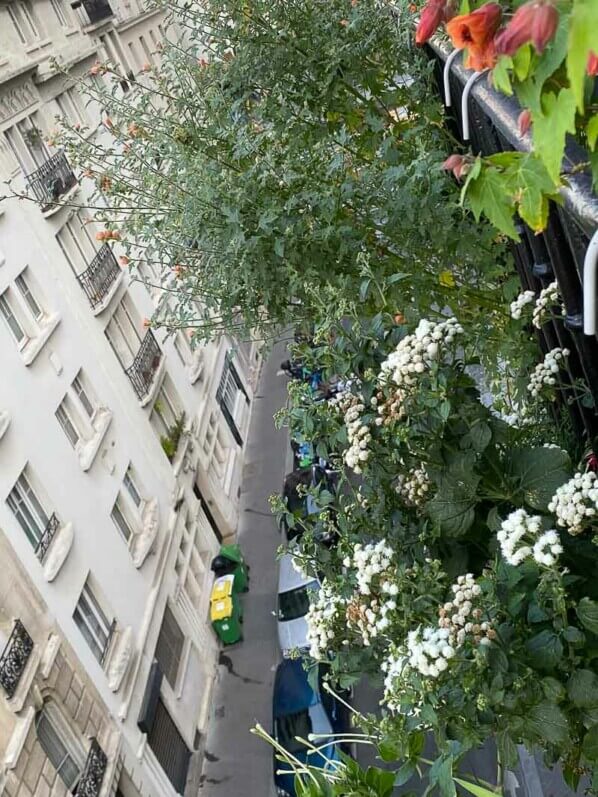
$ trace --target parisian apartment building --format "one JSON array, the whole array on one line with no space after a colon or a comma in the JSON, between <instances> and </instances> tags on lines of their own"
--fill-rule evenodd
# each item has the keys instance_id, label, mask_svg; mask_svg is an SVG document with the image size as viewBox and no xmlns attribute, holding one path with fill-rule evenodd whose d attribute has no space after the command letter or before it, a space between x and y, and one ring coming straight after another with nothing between
<instances>
[{"instance_id":1,"label":"parisian apartment building","mask_svg":"<svg viewBox=\"0 0 598 797\"><path fill-rule=\"evenodd\" d=\"M101 109L84 101L77 87L98 60L115 63L122 73L121 92L135 91L136 77L159 59L160 43L170 32L160 11L146 9L136 0L0 0L0 178L14 195L0 202L0 663L0 794L9 797L168 797L189 792L189 777L200 758L219 651L208 620L211 557L235 534L245 441L260 361L258 347L225 337L194 348L184 329L174 335L147 326L159 296L120 266L118 249L96 239L94 223L86 209L86 182L71 166L65 153L47 142L58 117L89 127L90 135L102 135ZM56 58L67 75L52 68Z\"/></svg>"}]
</instances>

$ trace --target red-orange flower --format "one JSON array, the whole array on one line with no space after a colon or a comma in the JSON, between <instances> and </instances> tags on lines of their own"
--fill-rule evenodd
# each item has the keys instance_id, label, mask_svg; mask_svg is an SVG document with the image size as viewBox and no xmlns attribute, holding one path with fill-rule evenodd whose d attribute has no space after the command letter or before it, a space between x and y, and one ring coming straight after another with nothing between
<instances>
[{"instance_id":1,"label":"red-orange flower","mask_svg":"<svg viewBox=\"0 0 598 797\"><path fill-rule=\"evenodd\" d=\"M418 46L425 44L430 38L436 30L444 18L444 4L443 0L429 0L421 12L420 19L416 30L415 41Z\"/></svg>"},{"instance_id":2,"label":"red-orange flower","mask_svg":"<svg viewBox=\"0 0 598 797\"><path fill-rule=\"evenodd\" d=\"M587 67L587 74L590 76L598 76L598 56L595 52L591 51L588 58Z\"/></svg>"},{"instance_id":3,"label":"red-orange flower","mask_svg":"<svg viewBox=\"0 0 598 797\"><path fill-rule=\"evenodd\" d=\"M500 5L494 2L489 2L469 14L456 16L447 23L447 31L455 47L460 48L468 48L484 49L495 33L499 26L502 12Z\"/></svg>"},{"instance_id":4,"label":"red-orange flower","mask_svg":"<svg viewBox=\"0 0 598 797\"><path fill-rule=\"evenodd\" d=\"M541 54L548 43L554 36L558 27L559 19L559 13L550 0L531 0L518 8L506 27L496 38L496 45L497 53L513 56L524 43L532 42L537 52Z\"/></svg>"},{"instance_id":5,"label":"red-orange flower","mask_svg":"<svg viewBox=\"0 0 598 797\"><path fill-rule=\"evenodd\" d=\"M123 268L128 266L130 261L129 257L125 255L119 257L119 260L120 264Z\"/></svg>"}]
</instances>

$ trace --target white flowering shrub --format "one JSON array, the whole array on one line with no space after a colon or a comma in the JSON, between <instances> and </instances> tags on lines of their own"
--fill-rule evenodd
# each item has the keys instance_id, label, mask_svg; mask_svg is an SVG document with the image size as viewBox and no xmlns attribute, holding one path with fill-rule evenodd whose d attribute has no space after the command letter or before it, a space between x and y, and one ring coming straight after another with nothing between
<instances>
[{"instance_id":1,"label":"white flowering shrub","mask_svg":"<svg viewBox=\"0 0 598 797\"><path fill-rule=\"evenodd\" d=\"M560 294L557 281L554 281L541 291L533 309L532 322L537 329L541 329L543 323L545 322L548 311L560 302ZM564 313L564 306L562 310Z\"/></svg>"},{"instance_id":2,"label":"white flowering shrub","mask_svg":"<svg viewBox=\"0 0 598 797\"><path fill-rule=\"evenodd\" d=\"M449 349L456 336L463 333L463 328L453 316L445 320L437 322L422 319L413 333L403 338L392 353L381 363L379 381L383 384L390 382L400 388L411 388L417 384L419 376L429 369L434 362L438 362Z\"/></svg>"},{"instance_id":3,"label":"white flowering shrub","mask_svg":"<svg viewBox=\"0 0 598 797\"><path fill-rule=\"evenodd\" d=\"M406 505L412 507L419 507L423 505L429 496L431 482L424 466L409 469L406 474L400 474L397 479L396 490L403 499Z\"/></svg>"},{"instance_id":4,"label":"white flowering shrub","mask_svg":"<svg viewBox=\"0 0 598 797\"><path fill-rule=\"evenodd\" d=\"M521 318L524 308L535 300L535 292L531 290L526 290L519 294L517 298L510 304L510 314L513 319L518 320Z\"/></svg>"},{"instance_id":5,"label":"white flowering shrub","mask_svg":"<svg viewBox=\"0 0 598 797\"><path fill-rule=\"evenodd\" d=\"M339 408L344 413L344 422L347 432L349 446L344 455L344 460L348 467L358 474L362 472L362 468L368 460L370 455L368 447L372 438L369 426L362 421L362 414L366 408L361 397L348 392L345 392L331 400L330 404Z\"/></svg>"},{"instance_id":6,"label":"white flowering shrub","mask_svg":"<svg viewBox=\"0 0 598 797\"><path fill-rule=\"evenodd\" d=\"M548 506L549 511L555 514L558 525L566 529L568 533L574 536L581 534L587 526L591 524L598 510L598 488L596 472L587 471L583 473L578 472L568 481L559 487Z\"/></svg>"},{"instance_id":7,"label":"white flowering shrub","mask_svg":"<svg viewBox=\"0 0 598 797\"><path fill-rule=\"evenodd\" d=\"M523 509L518 509L511 513L502 523L497 535L503 557L510 565L517 566L531 556L538 564L549 566L556 564L558 557L563 551L557 532L553 529L542 532L542 517L538 515L531 516Z\"/></svg>"},{"instance_id":8,"label":"white flowering shrub","mask_svg":"<svg viewBox=\"0 0 598 797\"><path fill-rule=\"evenodd\" d=\"M343 626L345 621L346 600L340 596L334 586L324 580L317 592L313 591L310 595L311 603L306 617L308 626L307 637L310 647L310 656L316 660L325 660L337 635L337 628Z\"/></svg>"},{"instance_id":9,"label":"white flowering shrub","mask_svg":"<svg viewBox=\"0 0 598 797\"><path fill-rule=\"evenodd\" d=\"M559 371L563 366L570 353L569 349L557 347L548 352L543 361L537 365L531 375L528 386L528 390L534 398L540 396L544 387L553 388L557 383L557 379Z\"/></svg>"},{"instance_id":10,"label":"white flowering shrub","mask_svg":"<svg viewBox=\"0 0 598 797\"><path fill-rule=\"evenodd\" d=\"M345 566L354 568L359 592L364 595L371 594L373 582L382 580L386 591L391 594L392 585L389 579L391 575L391 566L395 555L393 550L384 539L378 542L366 544L355 543L352 560L347 558L343 562Z\"/></svg>"}]
</instances>

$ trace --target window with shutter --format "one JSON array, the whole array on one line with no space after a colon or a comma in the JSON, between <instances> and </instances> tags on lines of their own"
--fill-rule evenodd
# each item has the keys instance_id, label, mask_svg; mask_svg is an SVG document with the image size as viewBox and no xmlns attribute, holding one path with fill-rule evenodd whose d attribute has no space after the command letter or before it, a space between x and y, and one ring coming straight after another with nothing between
<instances>
[{"instance_id":1,"label":"window with shutter","mask_svg":"<svg viewBox=\"0 0 598 797\"><path fill-rule=\"evenodd\" d=\"M156 647L155 656L166 679L172 688L175 688L185 640L184 635L168 605L165 610L163 619Z\"/></svg>"}]
</instances>

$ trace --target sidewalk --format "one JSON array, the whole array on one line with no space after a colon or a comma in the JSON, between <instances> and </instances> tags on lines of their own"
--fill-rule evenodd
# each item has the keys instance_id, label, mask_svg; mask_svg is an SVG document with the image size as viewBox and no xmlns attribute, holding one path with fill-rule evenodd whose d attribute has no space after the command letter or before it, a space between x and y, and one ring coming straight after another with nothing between
<instances>
[{"instance_id":1,"label":"sidewalk","mask_svg":"<svg viewBox=\"0 0 598 797\"><path fill-rule=\"evenodd\" d=\"M275 431L272 415L286 403L286 378L277 375L280 363L285 357L285 345L277 345L263 368L254 403L245 455L238 540L250 567L250 590L244 597L244 642L221 650L217 681L214 688L212 707L205 747L199 797L269 797L273 794L272 750L248 731L257 721L271 731L271 705L274 671L279 659L275 616L278 568L275 554L281 540L274 518L270 513L268 497L281 489L284 476L287 445L287 430Z\"/></svg>"}]
</instances>

